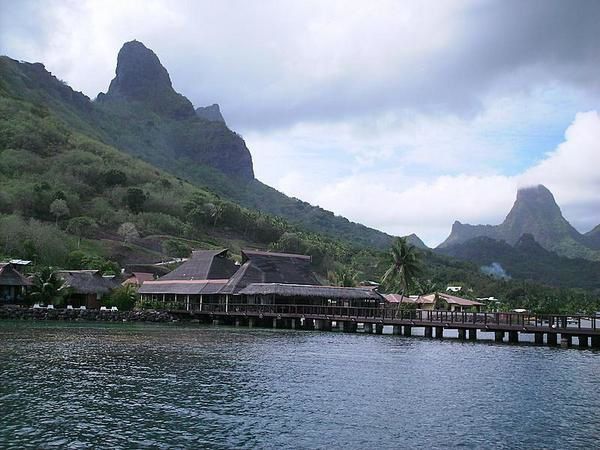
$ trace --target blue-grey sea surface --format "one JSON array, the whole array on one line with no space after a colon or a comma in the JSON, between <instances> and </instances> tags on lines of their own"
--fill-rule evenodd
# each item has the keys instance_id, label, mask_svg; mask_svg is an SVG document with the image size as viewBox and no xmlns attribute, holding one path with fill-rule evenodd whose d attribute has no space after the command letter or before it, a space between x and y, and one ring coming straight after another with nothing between
<instances>
[{"instance_id":1,"label":"blue-grey sea surface","mask_svg":"<svg viewBox=\"0 0 600 450\"><path fill-rule=\"evenodd\" d=\"M43 448L316 448L335 447L358 448L600 448L600 353L595 351L447 340L440 341L415 337L199 326L12 322L0 322L0 449Z\"/></svg>"}]
</instances>

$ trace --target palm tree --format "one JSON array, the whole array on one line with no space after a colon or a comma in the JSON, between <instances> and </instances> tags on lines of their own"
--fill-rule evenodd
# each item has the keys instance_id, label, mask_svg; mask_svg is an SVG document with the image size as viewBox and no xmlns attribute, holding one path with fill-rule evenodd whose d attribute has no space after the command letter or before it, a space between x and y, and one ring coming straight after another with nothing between
<instances>
[{"instance_id":1,"label":"palm tree","mask_svg":"<svg viewBox=\"0 0 600 450\"><path fill-rule=\"evenodd\" d=\"M391 290L398 290L401 295L408 295L409 287L412 286L417 276L421 271L421 265L420 256L415 247L407 243L406 239L399 237L394 242L389 252L386 256L386 261L387 269L382 279L382 284Z\"/></svg>"},{"instance_id":2,"label":"palm tree","mask_svg":"<svg viewBox=\"0 0 600 450\"><path fill-rule=\"evenodd\" d=\"M33 277L33 284L30 295L31 299L42 304L61 304L68 292L68 288L66 288L63 282L50 267L44 267L41 271L36 273Z\"/></svg>"}]
</instances>

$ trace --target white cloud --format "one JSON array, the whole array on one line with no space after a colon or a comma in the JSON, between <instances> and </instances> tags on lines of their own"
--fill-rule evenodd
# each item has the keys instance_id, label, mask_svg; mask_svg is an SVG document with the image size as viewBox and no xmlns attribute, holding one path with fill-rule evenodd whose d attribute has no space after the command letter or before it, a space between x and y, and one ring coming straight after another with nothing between
<instances>
[{"instance_id":1,"label":"white cloud","mask_svg":"<svg viewBox=\"0 0 600 450\"><path fill-rule=\"evenodd\" d=\"M501 174L496 159L485 159L504 146L502 157L516 153L520 140L510 135L503 144L498 144L498 130L519 128L510 124L525 119L525 110L515 117L515 109L502 102L511 113L502 120L495 108L469 122L459 123L454 118L439 122L428 122L426 127L419 121L413 122L412 133L406 122L399 132L382 126L380 135L363 136L360 124L355 127L344 124L310 126L306 125L268 135L259 134L246 136L252 148L257 149L255 159L258 176L283 191L370 226L398 235L416 232L430 245L438 245L448 234L454 219L467 223L499 224L513 204L518 186L542 183L551 189L569 221L584 232L600 222L600 118L597 112L579 113L566 131L564 142L528 169L509 174ZM376 163L361 161L361 145L372 145L390 151L381 151ZM329 154L321 146L325 141L337 150ZM410 170L424 165L430 166L427 172ZM534 121L543 122L548 116L534 117ZM536 102L532 101L528 110L537 110ZM364 155L372 154L368 148Z\"/></svg>"}]
</instances>

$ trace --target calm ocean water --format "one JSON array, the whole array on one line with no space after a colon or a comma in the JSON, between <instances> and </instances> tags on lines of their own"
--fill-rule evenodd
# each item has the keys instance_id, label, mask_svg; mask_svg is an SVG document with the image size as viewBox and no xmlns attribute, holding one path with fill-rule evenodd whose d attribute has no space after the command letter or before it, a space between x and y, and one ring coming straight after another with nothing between
<instances>
[{"instance_id":1,"label":"calm ocean water","mask_svg":"<svg viewBox=\"0 0 600 450\"><path fill-rule=\"evenodd\" d=\"M600 444L600 352L585 350L502 345L371 335L273 330L116 324L98 325L0 322L0 448L320 448L325 447L370 448L598 448Z\"/></svg>"}]
</instances>

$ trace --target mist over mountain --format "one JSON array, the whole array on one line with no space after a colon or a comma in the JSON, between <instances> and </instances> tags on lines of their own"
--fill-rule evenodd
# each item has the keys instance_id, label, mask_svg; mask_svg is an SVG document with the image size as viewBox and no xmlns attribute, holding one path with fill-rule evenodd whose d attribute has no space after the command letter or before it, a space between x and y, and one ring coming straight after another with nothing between
<instances>
[{"instance_id":1,"label":"mist over mountain","mask_svg":"<svg viewBox=\"0 0 600 450\"><path fill-rule=\"evenodd\" d=\"M581 258L570 258L558 255L542 247L531 234L523 234L513 246L503 241L484 236L476 237L463 242L437 249L436 252L462 260L472 262L480 266L483 273L498 277L500 273L491 269L502 269L504 277L508 277L534 281L557 287L578 287L590 289L600 289L600 261L592 261Z\"/></svg>"},{"instance_id":2,"label":"mist over mountain","mask_svg":"<svg viewBox=\"0 0 600 450\"><path fill-rule=\"evenodd\" d=\"M443 249L457 245L477 237L486 237L515 245L524 234L529 234L545 249L553 251L560 255L571 257L580 257L590 259L600 259L600 254L591 243L596 239L593 233L588 236L582 235L563 217L562 213L551 192L543 185L519 189L515 203L503 222L499 225L471 225L454 222L450 235L438 248Z\"/></svg>"}]
</instances>

